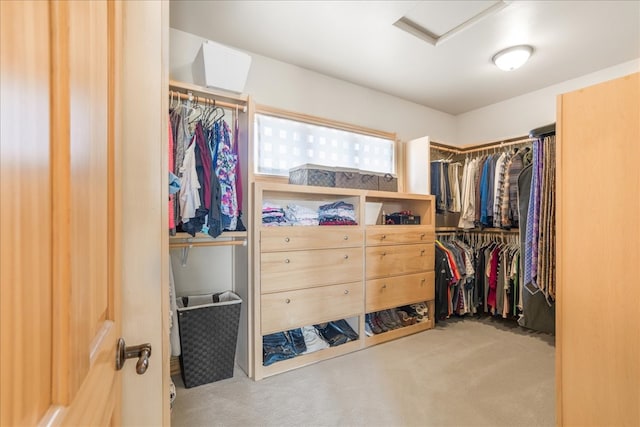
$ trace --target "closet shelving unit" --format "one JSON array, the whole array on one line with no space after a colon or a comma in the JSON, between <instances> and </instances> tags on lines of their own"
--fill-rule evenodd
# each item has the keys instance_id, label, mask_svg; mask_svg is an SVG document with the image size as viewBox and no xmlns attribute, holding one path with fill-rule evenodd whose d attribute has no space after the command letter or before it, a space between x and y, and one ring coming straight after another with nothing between
<instances>
[{"instance_id":1,"label":"closet shelving unit","mask_svg":"<svg viewBox=\"0 0 640 427\"><path fill-rule=\"evenodd\" d=\"M315 210L321 205L341 200L353 204L357 219L363 210L360 194L353 190L258 182L254 186L254 300L255 338L254 371L256 380L322 360L355 351L363 347L363 254L364 228L361 221L352 226L292 226L274 227L262 226L262 211L263 201L283 206L293 203ZM347 319L350 325L360 336L358 340L263 366L262 337L268 334L340 319Z\"/></svg>"},{"instance_id":2,"label":"closet shelving unit","mask_svg":"<svg viewBox=\"0 0 640 427\"><path fill-rule=\"evenodd\" d=\"M447 154L449 158L460 160L471 154L484 153L493 153L501 151L507 147L524 145L532 143L533 139L525 136L475 145L456 147L434 141L430 141L431 159L434 160L434 151ZM436 234L447 234L455 232L460 233L484 233L496 235L512 235L520 233L518 228L506 229L489 227L485 228L464 229L456 227L446 226L436 226L435 229Z\"/></svg>"},{"instance_id":3,"label":"closet shelving unit","mask_svg":"<svg viewBox=\"0 0 640 427\"><path fill-rule=\"evenodd\" d=\"M434 324L431 315L428 321L369 337L364 333L365 313L425 301L433 313L434 196L338 188L317 187L257 181L254 185L253 239L254 267L254 371L256 380L414 333L432 328ZM344 344L263 366L262 337L268 334L345 318L360 338ZM353 204L358 225L346 226L262 226L263 201L285 206L292 203L313 209L336 201L343 201ZM365 225L365 211L368 202L381 203L384 212L408 210L421 217L421 225L382 225L379 215L377 224Z\"/></svg>"},{"instance_id":4,"label":"closet shelving unit","mask_svg":"<svg viewBox=\"0 0 640 427\"><path fill-rule=\"evenodd\" d=\"M434 277L435 204L433 196L372 191L368 191L364 196L365 203L381 203L381 211L387 213L410 210L414 215L419 215L421 220L419 225L386 225L379 219L375 225L365 225L365 280L366 284L365 295L365 312L370 313L416 303L426 302L428 309L428 319L418 323L375 335L365 337L365 346L371 346L434 327L435 300Z\"/></svg>"},{"instance_id":5,"label":"closet shelving unit","mask_svg":"<svg viewBox=\"0 0 640 427\"><path fill-rule=\"evenodd\" d=\"M238 335L238 345L236 355L236 363L250 376L252 366L250 360L252 340L248 337L250 333L251 295L249 291L252 278L251 255L249 248L251 232L247 231L225 231L219 236L214 238L205 233L196 233L195 237L187 233L181 232L169 237L169 249L183 249L183 264L186 264L186 257L190 248L215 247L228 247L232 252L232 265L222 267L231 269L231 281L230 288L243 299ZM169 100L187 100L205 105L221 107L227 110L227 115L231 110L232 118L238 120L239 165L241 172L240 178L244 189L242 201L242 222L248 230L251 225L251 201L249 195L249 154L251 127L249 118L251 114L251 101L249 95L227 92L198 86L193 84L171 80L169 84ZM171 358L171 374L179 373L179 364L177 356Z\"/></svg>"}]
</instances>

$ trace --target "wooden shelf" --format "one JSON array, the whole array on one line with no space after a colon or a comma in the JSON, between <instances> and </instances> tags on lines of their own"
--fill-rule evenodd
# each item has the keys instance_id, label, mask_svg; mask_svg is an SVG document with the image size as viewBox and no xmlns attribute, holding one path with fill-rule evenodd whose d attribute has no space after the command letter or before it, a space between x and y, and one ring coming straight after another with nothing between
<instances>
[{"instance_id":1,"label":"wooden shelf","mask_svg":"<svg viewBox=\"0 0 640 427\"><path fill-rule=\"evenodd\" d=\"M515 234L519 233L519 229L512 229L508 230L499 228L487 228L481 229L477 228L471 229L463 229L455 227L436 227L435 229L436 235L437 233L446 232L471 233L487 233L502 234L500 233L509 234Z\"/></svg>"},{"instance_id":2,"label":"wooden shelf","mask_svg":"<svg viewBox=\"0 0 640 427\"><path fill-rule=\"evenodd\" d=\"M214 240L226 238L247 238L248 232L246 231L224 231L221 235L216 238L214 238L205 233L200 232L193 236L185 232L180 232L173 236L169 237L170 241L174 241L177 240L181 241L185 240L189 241L202 240Z\"/></svg>"},{"instance_id":3,"label":"wooden shelf","mask_svg":"<svg viewBox=\"0 0 640 427\"><path fill-rule=\"evenodd\" d=\"M431 329L433 328L433 321L431 317L428 321L418 323L379 334L374 335L370 337L369 336L365 337L365 346L368 347L416 333Z\"/></svg>"},{"instance_id":4,"label":"wooden shelf","mask_svg":"<svg viewBox=\"0 0 640 427\"><path fill-rule=\"evenodd\" d=\"M276 362L268 366L261 366L256 369L262 372L258 379L274 375L305 366L324 360L350 353L361 349L365 346L361 335L359 340L349 342L335 347L331 347L307 354L300 355L293 358Z\"/></svg>"}]
</instances>

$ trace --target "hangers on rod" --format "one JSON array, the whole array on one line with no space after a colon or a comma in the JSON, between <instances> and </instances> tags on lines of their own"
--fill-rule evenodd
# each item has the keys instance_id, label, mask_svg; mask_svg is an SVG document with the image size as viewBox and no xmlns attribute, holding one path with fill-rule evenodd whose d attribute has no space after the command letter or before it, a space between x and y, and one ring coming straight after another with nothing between
<instances>
[{"instance_id":1,"label":"hangers on rod","mask_svg":"<svg viewBox=\"0 0 640 427\"><path fill-rule=\"evenodd\" d=\"M218 95L214 93L209 94L206 90L203 90L195 93L199 93L198 98L208 104L211 102L216 101L216 107L234 109L242 110L245 114L247 111L247 105L241 102L247 102L247 100L239 100L241 104L225 101L217 98L224 95ZM182 100L189 102L189 101L194 102L194 92L189 88L183 87L179 85L170 84L170 95L174 93L178 103ZM223 111L218 111L219 116L223 116Z\"/></svg>"},{"instance_id":2,"label":"hangers on rod","mask_svg":"<svg viewBox=\"0 0 640 427\"><path fill-rule=\"evenodd\" d=\"M200 100L198 96L195 96L195 105L191 108L193 108L192 114L193 113L196 115L193 117L189 117L189 124L192 124L196 122L201 119L202 116L204 111L203 107L200 103Z\"/></svg>"}]
</instances>

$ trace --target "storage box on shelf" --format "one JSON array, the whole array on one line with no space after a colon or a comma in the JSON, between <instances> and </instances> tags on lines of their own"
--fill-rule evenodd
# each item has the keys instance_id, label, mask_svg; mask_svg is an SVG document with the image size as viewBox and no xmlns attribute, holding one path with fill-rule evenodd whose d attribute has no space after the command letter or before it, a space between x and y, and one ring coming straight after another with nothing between
<instances>
[{"instance_id":1,"label":"storage box on shelf","mask_svg":"<svg viewBox=\"0 0 640 427\"><path fill-rule=\"evenodd\" d=\"M329 187L335 187L335 169L319 165L309 164L305 164L289 170L289 184L314 186Z\"/></svg>"},{"instance_id":2,"label":"storage box on shelf","mask_svg":"<svg viewBox=\"0 0 640 427\"><path fill-rule=\"evenodd\" d=\"M340 167L331 167L320 165L308 164L304 164L289 170L289 184L343 188L366 190L397 192L398 187L397 178L389 173L384 174L352 168Z\"/></svg>"},{"instance_id":3,"label":"storage box on shelf","mask_svg":"<svg viewBox=\"0 0 640 427\"><path fill-rule=\"evenodd\" d=\"M255 263L254 286L254 366L255 380L261 378L361 349L367 346L431 328L434 324L430 314L428 321L365 338L365 313L425 301L429 304L429 312L433 313L434 202L431 196L353 189L318 187L260 182L254 184L255 231L254 248ZM345 318L360 338L341 345L279 361L264 367L262 362L263 336ZM264 202L284 207L293 204L316 210L319 206L343 200L354 206L357 225L319 226L267 226L262 224L262 207ZM421 225L381 225L381 212L411 211L421 218ZM368 202L373 214L365 224L365 206Z\"/></svg>"},{"instance_id":4,"label":"storage box on shelf","mask_svg":"<svg viewBox=\"0 0 640 427\"><path fill-rule=\"evenodd\" d=\"M370 172L362 171L357 169L341 168L336 168L335 175L335 187L369 190L378 190L378 175Z\"/></svg>"},{"instance_id":5,"label":"storage box on shelf","mask_svg":"<svg viewBox=\"0 0 640 427\"><path fill-rule=\"evenodd\" d=\"M398 192L398 184L397 177L387 173L388 174L378 174L378 190L383 191Z\"/></svg>"}]
</instances>

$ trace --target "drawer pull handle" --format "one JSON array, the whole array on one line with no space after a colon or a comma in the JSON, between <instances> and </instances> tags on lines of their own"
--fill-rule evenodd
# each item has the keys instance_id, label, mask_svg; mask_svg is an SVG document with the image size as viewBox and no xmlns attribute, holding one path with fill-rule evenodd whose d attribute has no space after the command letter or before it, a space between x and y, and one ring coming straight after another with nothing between
<instances>
[{"instance_id":1,"label":"drawer pull handle","mask_svg":"<svg viewBox=\"0 0 640 427\"><path fill-rule=\"evenodd\" d=\"M382 256L386 256L386 252L384 252L380 255Z\"/></svg>"},{"instance_id":2,"label":"drawer pull handle","mask_svg":"<svg viewBox=\"0 0 640 427\"><path fill-rule=\"evenodd\" d=\"M424 255L425 251L423 248L420 253L421 256Z\"/></svg>"},{"instance_id":3,"label":"drawer pull handle","mask_svg":"<svg viewBox=\"0 0 640 427\"><path fill-rule=\"evenodd\" d=\"M421 282L421 286L424 286L425 282L426 284L426 279L424 278L422 278L420 284Z\"/></svg>"},{"instance_id":4,"label":"drawer pull handle","mask_svg":"<svg viewBox=\"0 0 640 427\"><path fill-rule=\"evenodd\" d=\"M386 239L386 235L382 235L381 237L381 241L382 240Z\"/></svg>"},{"instance_id":5,"label":"drawer pull handle","mask_svg":"<svg viewBox=\"0 0 640 427\"><path fill-rule=\"evenodd\" d=\"M348 255L344 255L344 259L348 259L350 257Z\"/></svg>"},{"instance_id":6,"label":"drawer pull handle","mask_svg":"<svg viewBox=\"0 0 640 427\"><path fill-rule=\"evenodd\" d=\"M349 290L345 290L344 293L345 295L349 294Z\"/></svg>"},{"instance_id":7,"label":"drawer pull handle","mask_svg":"<svg viewBox=\"0 0 640 427\"><path fill-rule=\"evenodd\" d=\"M290 242L290 238L289 237L285 237L284 241L286 242Z\"/></svg>"},{"instance_id":8,"label":"drawer pull handle","mask_svg":"<svg viewBox=\"0 0 640 427\"><path fill-rule=\"evenodd\" d=\"M290 299L286 299L285 302L287 304L288 304L292 301Z\"/></svg>"},{"instance_id":9,"label":"drawer pull handle","mask_svg":"<svg viewBox=\"0 0 640 427\"><path fill-rule=\"evenodd\" d=\"M420 236L421 241L423 238L424 240L425 234L425 233L422 233Z\"/></svg>"},{"instance_id":10,"label":"drawer pull handle","mask_svg":"<svg viewBox=\"0 0 640 427\"><path fill-rule=\"evenodd\" d=\"M344 238L344 240L348 240L348 235L345 235Z\"/></svg>"},{"instance_id":11,"label":"drawer pull handle","mask_svg":"<svg viewBox=\"0 0 640 427\"><path fill-rule=\"evenodd\" d=\"M387 287L387 285L385 284L383 284L382 289L386 289Z\"/></svg>"},{"instance_id":12,"label":"drawer pull handle","mask_svg":"<svg viewBox=\"0 0 640 427\"><path fill-rule=\"evenodd\" d=\"M284 262L286 263L290 263L290 259L285 259Z\"/></svg>"}]
</instances>

